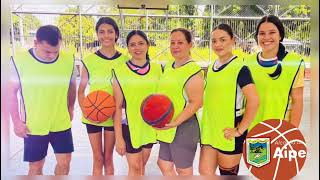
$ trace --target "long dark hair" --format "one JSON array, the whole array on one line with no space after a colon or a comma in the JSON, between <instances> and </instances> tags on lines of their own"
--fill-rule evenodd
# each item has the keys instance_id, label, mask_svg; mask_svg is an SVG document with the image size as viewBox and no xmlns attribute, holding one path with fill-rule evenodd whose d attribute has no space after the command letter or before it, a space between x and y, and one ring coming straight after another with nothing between
<instances>
[{"instance_id":1,"label":"long dark hair","mask_svg":"<svg viewBox=\"0 0 320 180\"><path fill-rule=\"evenodd\" d=\"M112 18L108 17L101 17L96 24L95 29L97 34L98 32L98 28L99 30L100 25L104 24L108 24L112 26L114 28L116 36L115 43L118 40L119 36L119 28L117 24Z\"/></svg>"},{"instance_id":2,"label":"long dark hair","mask_svg":"<svg viewBox=\"0 0 320 180\"><path fill-rule=\"evenodd\" d=\"M129 33L126 38L126 43L128 47L129 45L129 40L133 37L131 36L138 35L144 39L149 46L150 44L146 34L142 31L140 30L133 30L130 32ZM148 60L149 62L150 58L147 50L146 56L146 60Z\"/></svg>"},{"instance_id":3,"label":"long dark hair","mask_svg":"<svg viewBox=\"0 0 320 180\"><path fill-rule=\"evenodd\" d=\"M280 42L282 42L285 36L285 31L284 27L282 23L278 17L273 15L266 15L268 16L264 16L259 22L255 33L255 39L258 44L258 39L257 39L259 31L259 29L262 23L268 22L274 24L277 28L279 32L281 38L280 39L279 47L277 55L278 61L280 61L281 62L286 55L287 52L286 51L284 45ZM281 75L282 69L281 63L278 63L276 70L272 73L268 75L273 79L276 79Z\"/></svg>"}]
</instances>

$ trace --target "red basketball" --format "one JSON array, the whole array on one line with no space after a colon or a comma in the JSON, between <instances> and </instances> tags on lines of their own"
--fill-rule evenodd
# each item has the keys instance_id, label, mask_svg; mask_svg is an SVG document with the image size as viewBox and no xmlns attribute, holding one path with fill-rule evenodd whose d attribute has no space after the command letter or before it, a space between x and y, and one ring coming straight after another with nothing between
<instances>
[{"instance_id":1,"label":"red basketball","mask_svg":"<svg viewBox=\"0 0 320 180\"><path fill-rule=\"evenodd\" d=\"M303 136L299 129L295 127L290 123L284 120L283 121L277 120L268 120L261 122L252 129L248 134L245 142L243 148L243 154L246 165L251 173L260 179L290 179L297 175L301 170L303 166L306 159L307 151L306 144Z\"/></svg>"},{"instance_id":2,"label":"red basketball","mask_svg":"<svg viewBox=\"0 0 320 180\"><path fill-rule=\"evenodd\" d=\"M80 106L84 116L86 119L90 120L95 123L101 123L107 121L114 114L115 110L115 104L114 97L112 96L108 93L104 91L98 90L99 91L94 91L87 95L83 102L81 102Z\"/></svg>"},{"instance_id":3,"label":"red basketball","mask_svg":"<svg viewBox=\"0 0 320 180\"><path fill-rule=\"evenodd\" d=\"M169 123L173 117L174 111L173 103L171 101L167 96L159 94L155 94L148 96L143 102L141 106L141 114L145 122L150 125L154 127L161 128L165 126L165 124Z\"/></svg>"}]
</instances>

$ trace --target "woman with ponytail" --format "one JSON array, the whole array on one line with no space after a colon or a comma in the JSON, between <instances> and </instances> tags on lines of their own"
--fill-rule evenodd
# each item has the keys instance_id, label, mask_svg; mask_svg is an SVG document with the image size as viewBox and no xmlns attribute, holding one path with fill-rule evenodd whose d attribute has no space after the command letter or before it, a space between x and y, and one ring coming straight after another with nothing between
<instances>
[{"instance_id":1,"label":"woman with ponytail","mask_svg":"<svg viewBox=\"0 0 320 180\"><path fill-rule=\"evenodd\" d=\"M287 52L282 42L285 36L285 32L284 27L279 18L273 15L269 15L262 18L259 23L255 34L255 38L262 51L256 54L251 55L246 61L247 64L252 74L255 84L257 88L260 101L260 105L256 117L251 125L249 129L253 128L257 124L262 121L272 119L286 120L295 126L298 127L300 123L303 110L303 98L304 76L304 62L301 56L292 52Z\"/></svg>"}]
</instances>

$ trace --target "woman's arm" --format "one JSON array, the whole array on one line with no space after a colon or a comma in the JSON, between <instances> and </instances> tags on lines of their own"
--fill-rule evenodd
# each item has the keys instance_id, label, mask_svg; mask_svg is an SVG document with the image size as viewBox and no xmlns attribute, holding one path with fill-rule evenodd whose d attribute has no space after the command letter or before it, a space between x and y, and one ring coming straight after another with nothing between
<instances>
[{"instance_id":1,"label":"woman's arm","mask_svg":"<svg viewBox=\"0 0 320 180\"><path fill-rule=\"evenodd\" d=\"M241 136L248 128L255 117L259 106L259 98L256 89L255 85L252 83L247 85L242 88L242 91L245 97L247 102L246 103L245 112L240 124L235 128L228 128L224 129L224 131L226 139L232 139L232 138Z\"/></svg>"},{"instance_id":2,"label":"woman's arm","mask_svg":"<svg viewBox=\"0 0 320 180\"><path fill-rule=\"evenodd\" d=\"M202 72L199 72L190 79L189 80L186 84L185 91L187 95L188 99L188 102L186 106L182 112L177 116L175 120L165 126L166 129L178 126L179 125L190 118L192 116L202 107L203 102L204 82Z\"/></svg>"},{"instance_id":3,"label":"woman's arm","mask_svg":"<svg viewBox=\"0 0 320 180\"><path fill-rule=\"evenodd\" d=\"M85 97L85 90L89 80L88 78L89 78L88 72L84 65L82 67L81 73L81 77L79 86L78 91L78 100L80 107Z\"/></svg>"},{"instance_id":4,"label":"woman's arm","mask_svg":"<svg viewBox=\"0 0 320 180\"><path fill-rule=\"evenodd\" d=\"M125 155L126 149L125 143L124 139L122 135L122 118L122 106L124 98L119 84L117 80L114 77L112 85L114 96L116 104L116 108L114 116L114 123L115 137L116 141L115 143L116 147L116 151L122 156Z\"/></svg>"},{"instance_id":5,"label":"woman's arm","mask_svg":"<svg viewBox=\"0 0 320 180\"><path fill-rule=\"evenodd\" d=\"M291 106L291 112L289 122L296 127L299 127L299 123L300 124L303 111L303 87L298 87L300 88L293 88L290 95L292 99Z\"/></svg>"}]
</instances>

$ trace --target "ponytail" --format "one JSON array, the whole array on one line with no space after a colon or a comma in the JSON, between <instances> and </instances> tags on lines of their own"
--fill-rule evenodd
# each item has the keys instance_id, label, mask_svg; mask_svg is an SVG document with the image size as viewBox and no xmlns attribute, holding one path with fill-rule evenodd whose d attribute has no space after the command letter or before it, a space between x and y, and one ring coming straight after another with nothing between
<instances>
[{"instance_id":1,"label":"ponytail","mask_svg":"<svg viewBox=\"0 0 320 180\"><path fill-rule=\"evenodd\" d=\"M150 59L148 51L147 50L146 56L146 60L149 61L150 61Z\"/></svg>"},{"instance_id":2,"label":"ponytail","mask_svg":"<svg viewBox=\"0 0 320 180\"><path fill-rule=\"evenodd\" d=\"M277 53L278 63L276 69L272 74L269 74L269 75L273 80L278 79L281 74L282 70L282 66L281 65L283 59L286 55L287 53L283 44L281 42L279 45L278 55Z\"/></svg>"}]
</instances>

